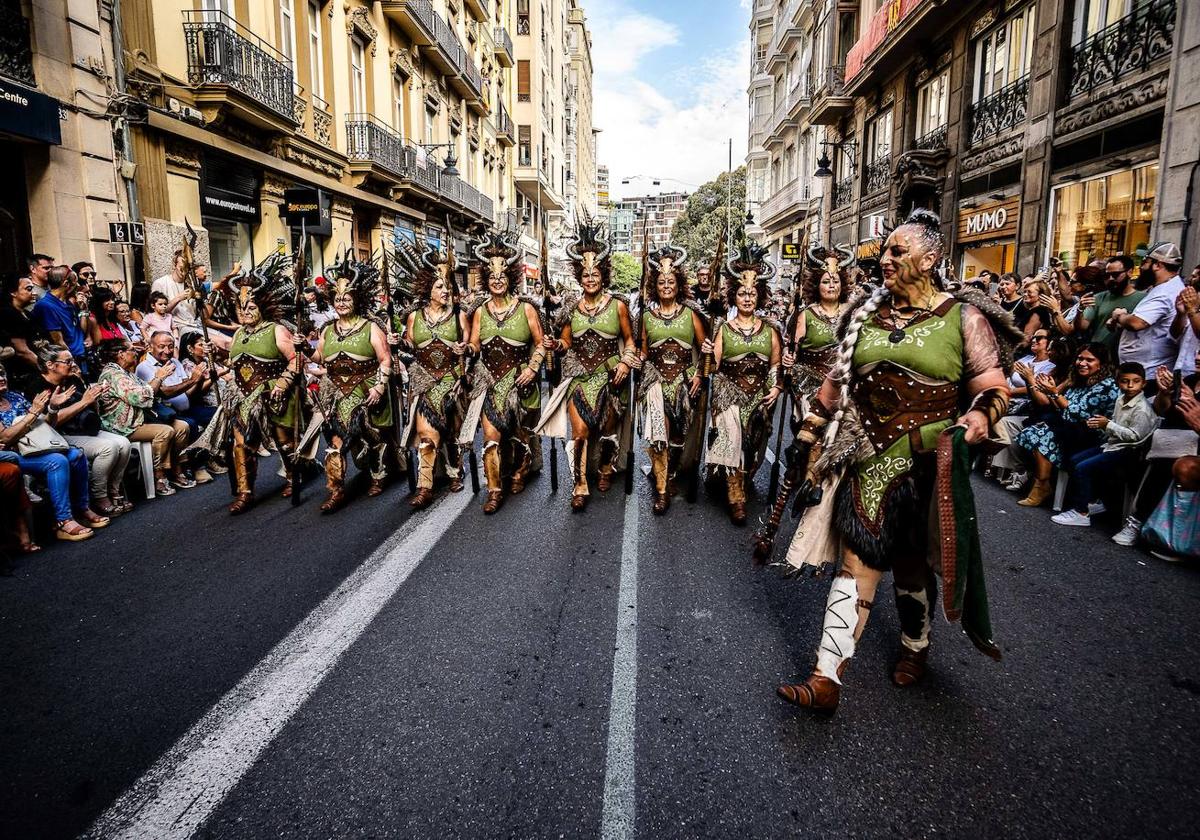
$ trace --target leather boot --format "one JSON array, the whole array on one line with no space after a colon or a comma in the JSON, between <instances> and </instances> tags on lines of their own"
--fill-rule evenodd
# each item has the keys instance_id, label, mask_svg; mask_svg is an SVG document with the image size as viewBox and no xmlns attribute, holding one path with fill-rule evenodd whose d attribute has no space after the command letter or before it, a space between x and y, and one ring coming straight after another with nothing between
<instances>
[{"instance_id":1,"label":"leather boot","mask_svg":"<svg viewBox=\"0 0 1200 840\"><path fill-rule=\"evenodd\" d=\"M683 445L678 446L668 444L668 468L667 493L672 498L678 495L677 475L680 461L681 461L683 452Z\"/></svg>"},{"instance_id":2,"label":"leather boot","mask_svg":"<svg viewBox=\"0 0 1200 840\"><path fill-rule=\"evenodd\" d=\"M840 686L837 681L814 672L802 683L777 686L777 695L789 703L824 714L834 714L840 701ZM849 660L845 660L838 668L838 678L841 679Z\"/></svg>"},{"instance_id":3,"label":"leather boot","mask_svg":"<svg viewBox=\"0 0 1200 840\"><path fill-rule=\"evenodd\" d=\"M652 476L655 490L652 509L654 514L661 515L668 510L670 503L670 494L668 490L668 452L665 448L661 449L653 445L647 450L651 463Z\"/></svg>"},{"instance_id":4,"label":"leather boot","mask_svg":"<svg viewBox=\"0 0 1200 840\"><path fill-rule=\"evenodd\" d=\"M894 684L901 687L908 687L920 681L926 675L929 646L927 646L920 651L914 651L906 646L901 645L899 657L894 667L892 678Z\"/></svg>"},{"instance_id":5,"label":"leather boot","mask_svg":"<svg viewBox=\"0 0 1200 840\"><path fill-rule=\"evenodd\" d=\"M526 481L532 462L532 456L526 447L519 443L514 444L520 453L520 462L513 472L510 485L510 493L514 495L521 493L526 485Z\"/></svg>"},{"instance_id":6,"label":"leather boot","mask_svg":"<svg viewBox=\"0 0 1200 840\"><path fill-rule=\"evenodd\" d=\"M587 458L588 442L586 438L572 440L572 464L574 472L574 480L573 495L571 501L571 508L575 511L582 511L586 506L589 493L587 478Z\"/></svg>"},{"instance_id":7,"label":"leather boot","mask_svg":"<svg viewBox=\"0 0 1200 840\"><path fill-rule=\"evenodd\" d=\"M745 472L739 469L730 471L727 476L729 511L730 519L733 524L739 526L744 525L747 517L745 503L746 498L744 484Z\"/></svg>"},{"instance_id":8,"label":"leather boot","mask_svg":"<svg viewBox=\"0 0 1200 840\"><path fill-rule=\"evenodd\" d=\"M1051 489L1049 480L1041 480L1039 479L1034 481L1027 497L1018 501L1017 504L1021 506L1034 507L1042 506L1051 495Z\"/></svg>"},{"instance_id":9,"label":"leather boot","mask_svg":"<svg viewBox=\"0 0 1200 840\"><path fill-rule=\"evenodd\" d=\"M601 438L599 443L598 486L599 492L606 492L611 488L615 471L614 463L618 449L617 445L612 439Z\"/></svg>"},{"instance_id":10,"label":"leather boot","mask_svg":"<svg viewBox=\"0 0 1200 840\"><path fill-rule=\"evenodd\" d=\"M490 515L499 510L503 501L503 493L501 473L501 461L499 444L490 442L484 446L483 461L484 472L487 486L487 494L483 509L484 513Z\"/></svg>"},{"instance_id":11,"label":"leather boot","mask_svg":"<svg viewBox=\"0 0 1200 840\"><path fill-rule=\"evenodd\" d=\"M326 474L326 487L329 494L327 500L320 505L320 512L325 513L330 513L339 509L345 502L344 480L345 476L345 466L343 456L338 452L329 452L326 457L324 465Z\"/></svg>"},{"instance_id":12,"label":"leather boot","mask_svg":"<svg viewBox=\"0 0 1200 840\"><path fill-rule=\"evenodd\" d=\"M417 447L418 461L417 490L410 502L411 507L418 510L429 506L433 499L433 477L437 453L437 449L430 439L422 439Z\"/></svg>"},{"instance_id":13,"label":"leather boot","mask_svg":"<svg viewBox=\"0 0 1200 840\"><path fill-rule=\"evenodd\" d=\"M230 515L238 515L246 511L250 506L253 499L254 471L253 467L254 457L249 448L243 443L235 441L233 447L231 462L234 488L235 492L235 500L229 507Z\"/></svg>"},{"instance_id":14,"label":"leather boot","mask_svg":"<svg viewBox=\"0 0 1200 840\"><path fill-rule=\"evenodd\" d=\"M249 509L253 501L253 493L238 493L235 497L234 501L228 506L228 510L231 515L240 515Z\"/></svg>"}]
</instances>

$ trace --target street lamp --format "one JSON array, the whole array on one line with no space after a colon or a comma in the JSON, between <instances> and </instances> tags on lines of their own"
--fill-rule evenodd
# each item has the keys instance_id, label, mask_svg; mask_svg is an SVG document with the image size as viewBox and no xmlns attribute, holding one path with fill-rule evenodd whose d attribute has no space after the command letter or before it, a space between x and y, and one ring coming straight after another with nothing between
<instances>
[{"instance_id":1,"label":"street lamp","mask_svg":"<svg viewBox=\"0 0 1200 840\"><path fill-rule=\"evenodd\" d=\"M756 205L760 206L765 203L757 200L749 199L747 201L747 210L744 222L746 226L751 226L755 224L755 220L752 211L752 207Z\"/></svg>"},{"instance_id":2,"label":"street lamp","mask_svg":"<svg viewBox=\"0 0 1200 840\"><path fill-rule=\"evenodd\" d=\"M831 141L821 140L822 152L817 161L817 167L813 177L824 178L832 178L834 174L832 170L832 161L827 151L829 147L842 150L847 156L851 163L853 163L858 145L856 141Z\"/></svg>"},{"instance_id":3,"label":"street lamp","mask_svg":"<svg viewBox=\"0 0 1200 840\"><path fill-rule=\"evenodd\" d=\"M458 177L460 173L456 166L457 160L454 145L450 143L444 143L440 144L419 144L422 149L426 151L447 147L448 151L444 160L444 167L442 170L442 174L448 177Z\"/></svg>"}]
</instances>

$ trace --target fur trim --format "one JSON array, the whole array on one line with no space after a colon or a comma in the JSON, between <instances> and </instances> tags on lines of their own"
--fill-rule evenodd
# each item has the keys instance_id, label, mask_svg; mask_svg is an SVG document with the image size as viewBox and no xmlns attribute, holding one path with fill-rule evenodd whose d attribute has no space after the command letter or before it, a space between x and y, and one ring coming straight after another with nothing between
<instances>
[{"instance_id":1,"label":"fur trim","mask_svg":"<svg viewBox=\"0 0 1200 840\"><path fill-rule=\"evenodd\" d=\"M990 323L997 340L1001 364L1006 376L1011 375L1013 367L1015 350L1024 340L1024 334L1015 324L1011 314L993 301L987 295L972 287L964 286L953 291L953 296L962 303L971 305L980 311Z\"/></svg>"},{"instance_id":2,"label":"fur trim","mask_svg":"<svg viewBox=\"0 0 1200 840\"><path fill-rule=\"evenodd\" d=\"M894 552L913 550L913 530L923 527L925 519L916 508L918 502L915 481L911 475L905 475L887 488L882 503L883 513L877 537L860 518L855 502L854 481L852 476L843 481L837 491L834 516L837 529L846 544L867 566L878 571L890 571Z\"/></svg>"}]
</instances>

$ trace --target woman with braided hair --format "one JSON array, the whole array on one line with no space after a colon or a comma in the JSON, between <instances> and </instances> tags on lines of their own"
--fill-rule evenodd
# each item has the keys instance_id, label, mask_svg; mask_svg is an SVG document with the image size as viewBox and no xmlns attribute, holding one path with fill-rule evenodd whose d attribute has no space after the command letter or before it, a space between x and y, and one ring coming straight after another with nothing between
<instances>
[{"instance_id":1,"label":"woman with braided hair","mask_svg":"<svg viewBox=\"0 0 1200 840\"><path fill-rule=\"evenodd\" d=\"M507 491L513 494L521 493L529 476L541 468L541 442L534 429L540 419L541 397L536 382L546 351L542 348L543 330L538 309L531 300L515 294L523 272L519 248L500 234L490 233L473 251L482 265L487 297L477 302L470 315L470 346L477 359L466 418L459 439L461 446L473 446L476 430L482 426L484 440L483 461L488 493L482 509L485 514L496 513L505 497L505 476L509 478Z\"/></svg>"},{"instance_id":2,"label":"woman with braided hair","mask_svg":"<svg viewBox=\"0 0 1200 840\"><path fill-rule=\"evenodd\" d=\"M709 442L706 459L711 468L725 472L730 520L740 527L746 523L745 477L752 477L761 464L771 429L771 409L782 391L780 376L782 344L778 330L769 322L755 314L767 303L769 280L775 275L775 267L767 260L767 249L750 242L727 262L725 268L729 280L726 305L736 309L736 316L723 324L716 336L703 342L701 353L712 353L716 365L712 389L712 419L715 436Z\"/></svg>"},{"instance_id":3,"label":"woman with braided hair","mask_svg":"<svg viewBox=\"0 0 1200 840\"><path fill-rule=\"evenodd\" d=\"M701 379L698 368L700 347L706 338L704 317L689 305L690 290L686 280L687 250L669 245L648 256L649 270L645 304L641 316L640 380L638 397L641 404L642 435L647 443L654 485L653 513L660 515L668 511L674 478L686 458L697 457L698 442L695 434L703 424L694 423L692 400L699 394Z\"/></svg>"},{"instance_id":4,"label":"woman with braided hair","mask_svg":"<svg viewBox=\"0 0 1200 840\"><path fill-rule=\"evenodd\" d=\"M337 318L323 327L311 360L325 369L316 399L322 411L325 436L329 444L324 464L328 497L320 506L321 513L332 513L346 503L345 485L347 456L351 457L359 468L369 471L370 483L367 496L377 496L383 492L387 475L388 432L394 421L388 387L392 371L392 355L385 330L366 316L377 308L376 297L380 280L379 271L372 264L352 262L348 255L334 271L331 296ZM297 348L308 346L300 337Z\"/></svg>"},{"instance_id":5,"label":"woman with braided hair","mask_svg":"<svg viewBox=\"0 0 1200 840\"><path fill-rule=\"evenodd\" d=\"M458 291L454 278L452 259L431 247L418 257L407 242L402 242L396 252L400 267L412 276L412 291L416 304L399 315L401 332L413 353L413 361L407 366L412 407L402 439L406 448L414 445L418 456L417 489L409 503L415 510L427 507L433 500L433 484L437 455L444 443L453 443L457 437L462 415L462 380L464 368L462 358L466 352L469 329L467 317L452 304ZM447 464L450 492L459 492L464 488L457 458L453 464Z\"/></svg>"},{"instance_id":6,"label":"woman with braided hair","mask_svg":"<svg viewBox=\"0 0 1200 840\"><path fill-rule=\"evenodd\" d=\"M589 449L593 449L598 465L598 489L602 492L609 490L621 455L623 426L629 396L621 386L639 361L628 304L608 290L610 282L610 245L603 235L602 227L585 222L579 226L576 241L567 247L568 256L572 259L581 293L574 301L564 300L555 326L561 331L557 339L548 334L543 340L544 350L563 353L562 382L551 395L538 432L572 440L567 450L574 481L571 510L582 511L586 506L589 494L588 476Z\"/></svg>"},{"instance_id":7,"label":"woman with braided hair","mask_svg":"<svg viewBox=\"0 0 1200 840\"><path fill-rule=\"evenodd\" d=\"M811 405L797 437L813 447L808 478L826 490L823 499L798 527L787 561L798 568L825 566L840 553L841 565L830 590L815 670L804 683L780 686L779 696L796 705L830 713L837 709L844 670L863 631L883 572L892 571L901 628L900 653L891 679L900 687L915 684L925 673L936 586L932 564L945 576L944 608L948 618L961 618L964 630L985 654L1000 657L991 637L970 489L968 445L983 441L1009 401L1004 367L1011 364L1011 346L1021 340L1007 313L976 290L943 291L934 271L945 250L939 219L932 211L917 209L889 235L881 256L883 286L855 300L831 371Z\"/></svg>"}]
</instances>

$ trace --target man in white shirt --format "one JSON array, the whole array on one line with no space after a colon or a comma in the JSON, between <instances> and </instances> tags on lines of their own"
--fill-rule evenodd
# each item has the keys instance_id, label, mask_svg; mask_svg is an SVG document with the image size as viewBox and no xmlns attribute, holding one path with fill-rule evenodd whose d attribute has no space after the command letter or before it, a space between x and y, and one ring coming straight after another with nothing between
<instances>
[{"instance_id":1,"label":"man in white shirt","mask_svg":"<svg viewBox=\"0 0 1200 840\"><path fill-rule=\"evenodd\" d=\"M175 350L174 336L170 333L160 331L153 334L150 339L147 358L136 367L136 376L147 383L163 368L168 368L171 372L161 379L162 383L158 394L160 400L176 412L176 419L184 421L189 427L189 438L194 440L199 432L199 424L192 411L191 397L197 397L197 405L201 404L203 383L206 371L203 365L195 367L190 375L185 373L183 366L174 358ZM200 467L195 470L196 483L207 483L213 479L206 469Z\"/></svg>"},{"instance_id":2,"label":"man in white shirt","mask_svg":"<svg viewBox=\"0 0 1200 840\"><path fill-rule=\"evenodd\" d=\"M1121 329L1118 352L1120 362L1138 362L1147 371L1155 371L1160 366L1173 367L1178 353L1178 340L1171 335L1171 327L1176 314L1176 301L1185 284L1179 274L1182 257L1178 247L1172 243L1156 243L1146 256L1154 279L1154 285L1131 313L1121 308L1115 309L1109 320L1110 329ZM1146 391L1152 391L1153 382L1147 382Z\"/></svg>"},{"instance_id":3,"label":"man in white shirt","mask_svg":"<svg viewBox=\"0 0 1200 840\"><path fill-rule=\"evenodd\" d=\"M172 315L175 322L180 328L181 335L188 332L201 332L201 326L197 311L197 303L185 281L185 268L182 250L176 250L174 257L172 273L162 276L153 282L151 291L164 293L168 300L167 311Z\"/></svg>"}]
</instances>

